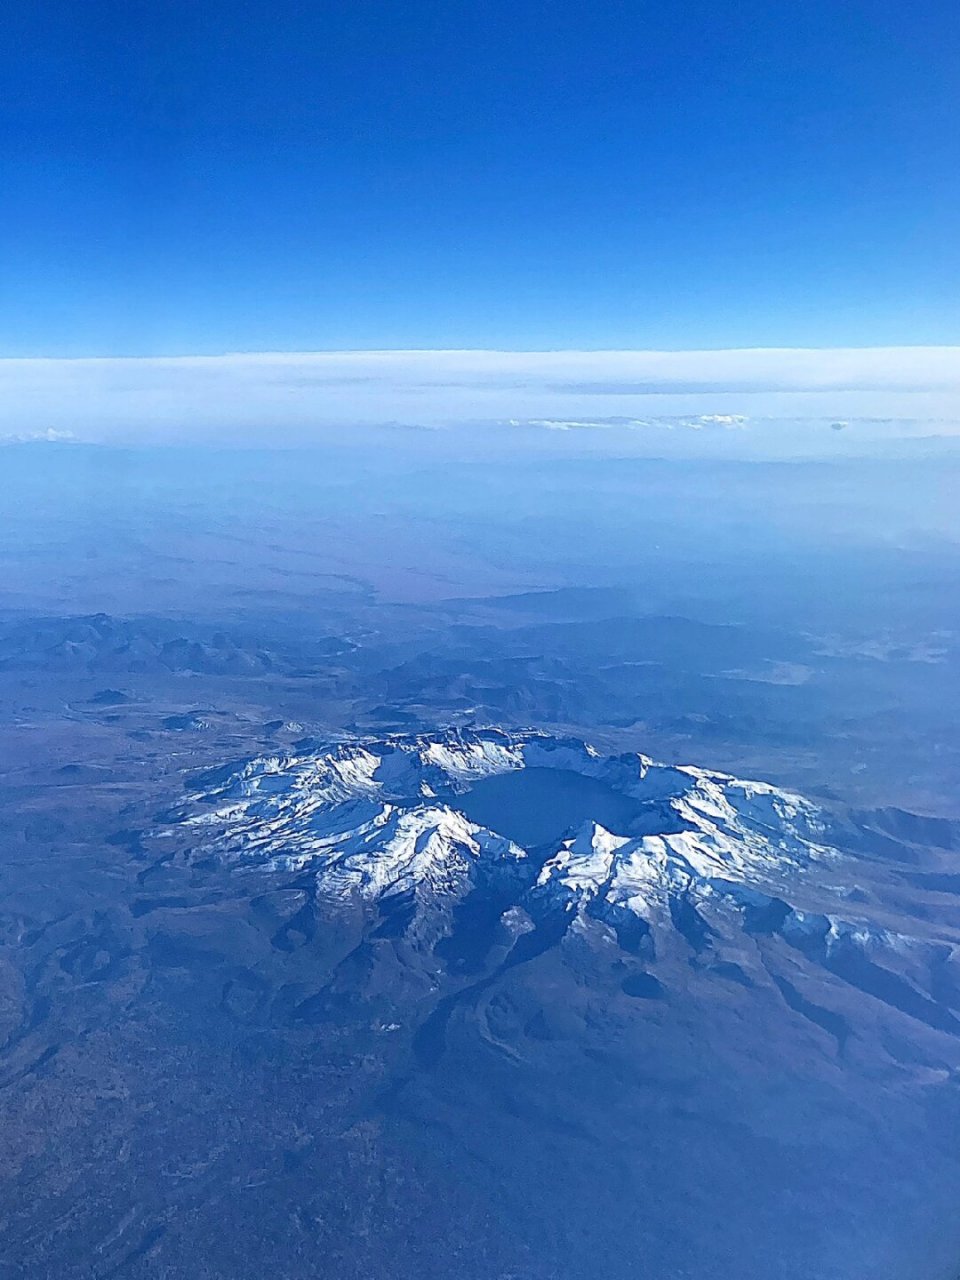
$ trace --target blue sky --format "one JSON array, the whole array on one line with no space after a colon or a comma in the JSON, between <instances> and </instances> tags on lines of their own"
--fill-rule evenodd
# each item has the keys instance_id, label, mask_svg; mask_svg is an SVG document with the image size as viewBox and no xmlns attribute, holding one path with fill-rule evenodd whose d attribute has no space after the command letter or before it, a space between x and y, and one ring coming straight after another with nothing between
<instances>
[{"instance_id":1,"label":"blue sky","mask_svg":"<svg viewBox=\"0 0 960 1280\"><path fill-rule=\"evenodd\" d=\"M419 0L274 3L210 0L50 0L42 5L10 0L2 16L0 355L139 355L360 348L658 348L922 345L960 342L960 79L956 71L960 10L954 0L761 0L648 3Z\"/></svg>"}]
</instances>

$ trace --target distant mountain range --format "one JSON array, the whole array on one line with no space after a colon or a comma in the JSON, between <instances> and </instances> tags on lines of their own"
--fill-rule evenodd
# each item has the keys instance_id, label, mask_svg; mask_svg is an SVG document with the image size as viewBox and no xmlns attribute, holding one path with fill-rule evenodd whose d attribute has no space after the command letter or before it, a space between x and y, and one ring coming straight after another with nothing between
<instances>
[{"instance_id":1,"label":"distant mountain range","mask_svg":"<svg viewBox=\"0 0 960 1280\"><path fill-rule=\"evenodd\" d=\"M240 677L297 673L297 660L290 653L209 628L185 627L174 622L152 618L126 619L102 613L72 617L31 618L4 623L0 628L0 671L37 670L47 673L78 675L111 674L145 675L179 673ZM311 639L309 658L317 662L348 651L354 647L349 640L318 636Z\"/></svg>"}]
</instances>

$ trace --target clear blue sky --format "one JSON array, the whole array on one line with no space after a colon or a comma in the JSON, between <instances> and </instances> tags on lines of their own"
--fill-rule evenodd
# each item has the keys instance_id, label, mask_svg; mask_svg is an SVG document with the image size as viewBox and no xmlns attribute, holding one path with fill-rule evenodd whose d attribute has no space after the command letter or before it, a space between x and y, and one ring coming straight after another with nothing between
<instances>
[{"instance_id":1,"label":"clear blue sky","mask_svg":"<svg viewBox=\"0 0 960 1280\"><path fill-rule=\"evenodd\" d=\"M652 347L952 343L960 340L960 7L955 0L647 0L532 3L528 0L273 0L7 0L1 21L0 354L134 354L363 347Z\"/></svg>"}]
</instances>

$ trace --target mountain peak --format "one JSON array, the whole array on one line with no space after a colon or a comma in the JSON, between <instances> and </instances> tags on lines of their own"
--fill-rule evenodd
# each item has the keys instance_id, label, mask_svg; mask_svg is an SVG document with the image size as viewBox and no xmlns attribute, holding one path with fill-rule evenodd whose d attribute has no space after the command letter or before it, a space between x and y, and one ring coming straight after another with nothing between
<instances>
[{"instance_id":1,"label":"mountain peak","mask_svg":"<svg viewBox=\"0 0 960 1280\"><path fill-rule=\"evenodd\" d=\"M659 927L675 920L678 900L701 912L756 913L758 903L786 902L801 890L813 866L840 861L842 854L827 842L828 818L816 805L786 790L690 766L670 766L636 753L605 756L576 738L490 728L336 742L285 755L269 754L202 778L176 815L178 827L194 836L196 850L226 862L309 869L326 902L363 900L374 910L403 894L437 917L438 937L453 928L450 913L480 896L536 916L559 909L621 927L626 917Z\"/></svg>"}]
</instances>

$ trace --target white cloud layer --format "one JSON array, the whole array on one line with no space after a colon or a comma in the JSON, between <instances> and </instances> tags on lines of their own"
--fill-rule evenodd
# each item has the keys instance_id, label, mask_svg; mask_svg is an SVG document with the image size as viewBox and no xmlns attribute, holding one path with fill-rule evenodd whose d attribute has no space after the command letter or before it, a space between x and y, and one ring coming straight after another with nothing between
<instances>
[{"instance_id":1,"label":"white cloud layer","mask_svg":"<svg viewBox=\"0 0 960 1280\"><path fill-rule=\"evenodd\" d=\"M561 351L557 352L409 351L228 354L217 356L0 360L0 438L68 432L85 439L176 440L221 438L302 439L323 428L392 422L433 427L510 421L556 427L568 424L620 426L679 425L717 429L765 418L852 423L868 418L914 424L914 433L954 434L960 431L960 347L907 347L863 349L764 349L716 351Z\"/></svg>"}]
</instances>

